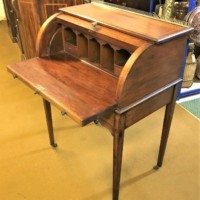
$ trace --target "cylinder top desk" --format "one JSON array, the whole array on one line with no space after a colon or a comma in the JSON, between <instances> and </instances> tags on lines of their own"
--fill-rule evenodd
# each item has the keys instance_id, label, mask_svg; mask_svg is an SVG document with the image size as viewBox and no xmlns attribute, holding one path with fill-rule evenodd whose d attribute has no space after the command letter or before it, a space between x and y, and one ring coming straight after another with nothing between
<instances>
[{"instance_id":1,"label":"cylinder top desk","mask_svg":"<svg viewBox=\"0 0 200 200\"><path fill-rule=\"evenodd\" d=\"M56 146L54 139L51 111L51 104L55 105L62 113L66 114L79 124L81 127L93 122L100 123L109 130L113 138L113 200L117 200L119 196L120 176L122 160L123 144L124 135L126 129L145 117L164 106L166 107L158 159L155 170L162 166L165 151L175 104L178 86L181 81L181 71L187 38L192 29L185 26L175 24L121 9L97 3L90 3L60 9L60 12L53 15L45 21L38 34L36 43L37 57L15 64L8 66L8 70L14 77L19 79L42 97L46 115L49 136L51 145Z\"/></svg>"}]
</instances>

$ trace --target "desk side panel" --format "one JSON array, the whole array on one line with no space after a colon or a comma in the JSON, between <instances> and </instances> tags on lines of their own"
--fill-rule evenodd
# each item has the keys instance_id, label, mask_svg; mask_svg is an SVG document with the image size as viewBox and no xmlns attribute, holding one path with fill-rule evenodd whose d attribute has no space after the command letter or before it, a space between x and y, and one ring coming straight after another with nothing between
<instances>
[{"instance_id":1,"label":"desk side panel","mask_svg":"<svg viewBox=\"0 0 200 200\"><path fill-rule=\"evenodd\" d=\"M131 104L149 95L167 85L179 79L181 75L181 69L183 62L184 53L186 45L187 36L182 36L182 37L174 39L168 42L157 45L147 46L145 50L143 47L144 52L136 51L131 57L137 56L133 63L127 62L120 76L117 89L117 100L120 109ZM134 55L138 53L140 55Z\"/></svg>"},{"instance_id":2,"label":"desk side panel","mask_svg":"<svg viewBox=\"0 0 200 200\"><path fill-rule=\"evenodd\" d=\"M62 39L61 30L61 26L57 21L57 16L61 15L59 14L61 13L56 13L47 19L41 27L38 33L36 43L36 50L37 56L42 57L49 56L54 50L52 49L56 49L57 52L63 50Z\"/></svg>"}]
</instances>

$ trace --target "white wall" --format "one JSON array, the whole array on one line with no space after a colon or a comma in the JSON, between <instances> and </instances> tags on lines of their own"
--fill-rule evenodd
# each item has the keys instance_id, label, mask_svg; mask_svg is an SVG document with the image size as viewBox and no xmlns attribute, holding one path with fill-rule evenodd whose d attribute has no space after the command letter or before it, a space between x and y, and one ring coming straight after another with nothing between
<instances>
[{"instance_id":1,"label":"white wall","mask_svg":"<svg viewBox=\"0 0 200 200\"><path fill-rule=\"evenodd\" d=\"M0 0L0 21L4 19L5 19L5 14L4 9L3 2L4 1Z\"/></svg>"}]
</instances>

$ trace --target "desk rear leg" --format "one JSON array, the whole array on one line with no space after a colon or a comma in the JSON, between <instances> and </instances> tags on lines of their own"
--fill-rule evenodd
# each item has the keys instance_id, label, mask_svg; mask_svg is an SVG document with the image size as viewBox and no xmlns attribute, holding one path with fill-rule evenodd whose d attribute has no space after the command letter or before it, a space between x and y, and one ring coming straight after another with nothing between
<instances>
[{"instance_id":1,"label":"desk rear leg","mask_svg":"<svg viewBox=\"0 0 200 200\"><path fill-rule=\"evenodd\" d=\"M57 144L55 143L54 136L53 128L52 117L51 110L51 106L49 102L47 100L43 99L44 108L45 112L46 119L48 131L50 141L50 145L54 147L57 147Z\"/></svg>"},{"instance_id":2,"label":"desk rear leg","mask_svg":"<svg viewBox=\"0 0 200 200\"><path fill-rule=\"evenodd\" d=\"M178 88L178 83L175 87L174 85L174 91L173 93L171 102L167 105L166 106L164 121L163 126L161 140L160 145L158 158L157 165L153 167L155 168L153 169L158 169L162 166L165 152L167 144L169 134L172 120L175 106L177 94Z\"/></svg>"}]
</instances>

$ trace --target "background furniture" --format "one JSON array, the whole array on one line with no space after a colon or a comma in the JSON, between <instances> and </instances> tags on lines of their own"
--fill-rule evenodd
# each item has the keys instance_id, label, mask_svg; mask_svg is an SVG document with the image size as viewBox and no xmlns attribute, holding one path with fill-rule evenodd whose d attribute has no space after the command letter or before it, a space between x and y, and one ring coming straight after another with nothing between
<instances>
[{"instance_id":1,"label":"background furniture","mask_svg":"<svg viewBox=\"0 0 200 200\"><path fill-rule=\"evenodd\" d=\"M22 54L22 59L27 59L36 56L36 51L35 46L37 34L42 24L48 17L57 12L59 8L69 6L81 4L83 3L83 0L27 0L4 0L5 10L6 10L6 14L8 21L8 25L11 35L12 41L17 41L21 50Z\"/></svg>"},{"instance_id":2,"label":"background furniture","mask_svg":"<svg viewBox=\"0 0 200 200\"><path fill-rule=\"evenodd\" d=\"M186 97L192 95L199 94L200 92L200 83L196 83L194 84L193 85L193 86L187 89L188 88L185 88L181 89L181 85L179 89L178 99L181 98ZM188 12L190 12L195 9L197 3L199 3L199 1L193 0L188 0L189 4ZM185 56L185 60L184 58L185 62L183 63L182 76L183 76L185 65L186 60L188 52L188 46L186 49Z\"/></svg>"},{"instance_id":3,"label":"background furniture","mask_svg":"<svg viewBox=\"0 0 200 200\"><path fill-rule=\"evenodd\" d=\"M18 39L16 38L18 38L17 35L16 18L12 5L12 1L10 0L3 0L4 8L6 16L8 27L8 31L11 38L13 42L17 42Z\"/></svg>"},{"instance_id":4,"label":"background furniture","mask_svg":"<svg viewBox=\"0 0 200 200\"><path fill-rule=\"evenodd\" d=\"M158 3L159 5L159 0L141 0L137 1L129 0L103 0L106 2L119 5L122 6L124 6L140 10L151 13L152 13L154 9L155 11L155 7ZM163 5L164 1L164 0L160 0L160 1Z\"/></svg>"}]
</instances>

